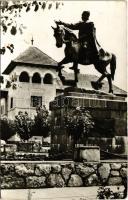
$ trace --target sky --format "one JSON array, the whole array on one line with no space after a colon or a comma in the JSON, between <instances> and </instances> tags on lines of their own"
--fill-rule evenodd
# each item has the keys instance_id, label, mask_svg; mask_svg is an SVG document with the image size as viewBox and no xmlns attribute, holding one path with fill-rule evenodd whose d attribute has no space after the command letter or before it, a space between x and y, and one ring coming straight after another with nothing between
<instances>
[{"instance_id":1,"label":"sky","mask_svg":"<svg viewBox=\"0 0 128 200\"><path fill-rule=\"evenodd\" d=\"M117 67L115 75L115 79L113 83L114 84L123 89L126 90L127 80L127 71L126 48L126 1L63 1L64 5L59 7L56 11L53 1L53 8L49 10L47 9L43 10L41 9L37 12L31 11L27 13L23 11L20 20L19 18L19 23L23 23L26 28L22 34L16 34L16 36L11 36L8 31L5 35L1 35L1 44L6 45L9 43L13 43L15 47L14 53L12 55L8 50L5 55L1 57L1 71L3 71L11 61L15 58L22 52L31 46L31 40L33 35L34 41L34 46L38 48L58 62L64 58L64 46L61 48L57 48L55 44L55 40L51 26L55 26L54 20L60 20L69 23L75 23L81 21L81 13L85 10L90 10L90 21L93 21L96 28L97 39L101 46L107 51L115 54L117 58ZM93 65L79 65L80 72L87 74L94 74L100 77L100 75L95 69ZM65 68L67 72L71 72L68 64ZM73 32L77 34L77 31ZM50 1L47 2L50 3Z\"/></svg>"}]
</instances>

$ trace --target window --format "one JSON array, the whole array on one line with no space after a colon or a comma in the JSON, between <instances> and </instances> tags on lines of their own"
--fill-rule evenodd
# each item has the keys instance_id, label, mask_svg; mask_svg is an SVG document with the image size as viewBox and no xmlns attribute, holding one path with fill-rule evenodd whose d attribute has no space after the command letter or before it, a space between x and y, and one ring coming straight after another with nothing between
<instances>
[{"instance_id":1,"label":"window","mask_svg":"<svg viewBox=\"0 0 128 200\"><path fill-rule=\"evenodd\" d=\"M46 74L43 80L44 84L52 84L53 83L53 79L52 75L48 73L49 74Z\"/></svg>"},{"instance_id":2,"label":"window","mask_svg":"<svg viewBox=\"0 0 128 200\"><path fill-rule=\"evenodd\" d=\"M42 97L40 96L31 96L31 106L33 107L42 106Z\"/></svg>"},{"instance_id":3,"label":"window","mask_svg":"<svg viewBox=\"0 0 128 200\"><path fill-rule=\"evenodd\" d=\"M13 97L11 97L10 106L10 108L13 108Z\"/></svg>"},{"instance_id":4,"label":"window","mask_svg":"<svg viewBox=\"0 0 128 200\"><path fill-rule=\"evenodd\" d=\"M4 114L4 107L5 106L1 105L1 114Z\"/></svg>"},{"instance_id":5,"label":"window","mask_svg":"<svg viewBox=\"0 0 128 200\"><path fill-rule=\"evenodd\" d=\"M19 81L22 82L29 82L29 76L27 72L22 72L19 77Z\"/></svg>"},{"instance_id":6,"label":"window","mask_svg":"<svg viewBox=\"0 0 128 200\"><path fill-rule=\"evenodd\" d=\"M35 73L32 78L32 83L41 83L41 78L39 73Z\"/></svg>"}]
</instances>

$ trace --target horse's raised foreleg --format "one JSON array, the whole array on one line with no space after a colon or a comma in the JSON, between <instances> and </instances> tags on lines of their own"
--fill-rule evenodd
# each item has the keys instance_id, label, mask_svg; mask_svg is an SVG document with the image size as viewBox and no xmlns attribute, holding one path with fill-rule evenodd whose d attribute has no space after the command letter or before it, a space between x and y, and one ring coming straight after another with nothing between
<instances>
[{"instance_id":1,"label":"horse's raised foreleg","mask_svg":"<svg viewBox=\"0 0 128 200\"><path fill-rule=\"evenodd\" d=\"M69 58L65 57L63 60L58 63L58 67L62 69L63 68L65 67L61 65L66 64L70 62ZM58 68L57 71L59 70Z\"/></svg>"},{"instance_id":2,"label":"horse's raised foreleg","mask_svg":"<svg viewBox=\"0 0 128 200\"><path fill-rule=\"evenodd\" d=\"M66 82L64 75L63 77L63 75L61 70L65 67L61 65L69 63L69 60L66 56L62 61L58 63L58 68L55 70L58 71L58 75L64 86Z\"/></svg>"}]
</instances>

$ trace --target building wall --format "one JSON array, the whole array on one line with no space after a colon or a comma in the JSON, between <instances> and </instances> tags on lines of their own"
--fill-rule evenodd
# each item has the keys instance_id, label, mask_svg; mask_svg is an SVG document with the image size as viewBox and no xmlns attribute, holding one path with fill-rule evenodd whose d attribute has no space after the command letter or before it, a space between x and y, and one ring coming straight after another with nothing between
<instances>
[{"instance_id":1,"label":"building wall","mask_svg":"<svg viewBox=\"0 0 128 200\"><path fill-rule=\"evenodd\" d=\"M37 67L33 67L22 65L24 66L16 66L14 70L10 73L10 77L12 77L14 75L18 76L17 77L17 89L15 89L9 88L8 103L8 117L12 119L14 119L15 115L18 114L19 111L27 111L29 115L29 116L33 118L36 112L35 107L32 107L31 102L31 96L41 96L42 98L42 105L45 105L48 110L49 108L49 102L53 100L56 95L56 89L58 88L57 79L57 72L53 69L41 68ZM19 77L21 73L23 71L27 72L30 78L29 82L19 82ZM53 84L44 84L43 81L44 75L48 73L51 74L53 78ZM40 74L41 79L41 83L32 83L32 77L35 72L36 74L36 72ZM11 98L13 98L13 106L11 106Z\"/></svg>"}]
</instances>

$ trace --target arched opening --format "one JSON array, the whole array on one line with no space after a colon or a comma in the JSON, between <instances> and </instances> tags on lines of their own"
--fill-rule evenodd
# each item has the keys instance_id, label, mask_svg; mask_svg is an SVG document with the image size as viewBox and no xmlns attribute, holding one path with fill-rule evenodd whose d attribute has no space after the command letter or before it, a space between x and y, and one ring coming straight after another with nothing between
<instances>
[{"instance_id":1,"label":"arched opening","mask_svg":"<svg viewBox=\"0 0 128 200\"><path fill-rule=\"evenodd\" d=\"M33 77L32 78L32 83L41 83L41 78L39 73L34 73Z\"/></svg>"},{"instance_id":2,"label":"arched opening","mask_svg":"<svg viewBox=\"0 0 128 200\"><path fill-rule=\"evenodd\" d=\"M29 82L29 76L27 72L22 72L19 77L19 81L22 82Z\"/></svg>"},{"instance_id":3,"label":"arched opening","mask_svg":"<svg viewBox=\"0 0 128 200\"><path fill-rule=\"evenodd\" d=\"M53 82L53 78L51 74L47 73L47 75L46 73L43 80L44 84L52 84Z\"/></svg>"}]
</instances>

